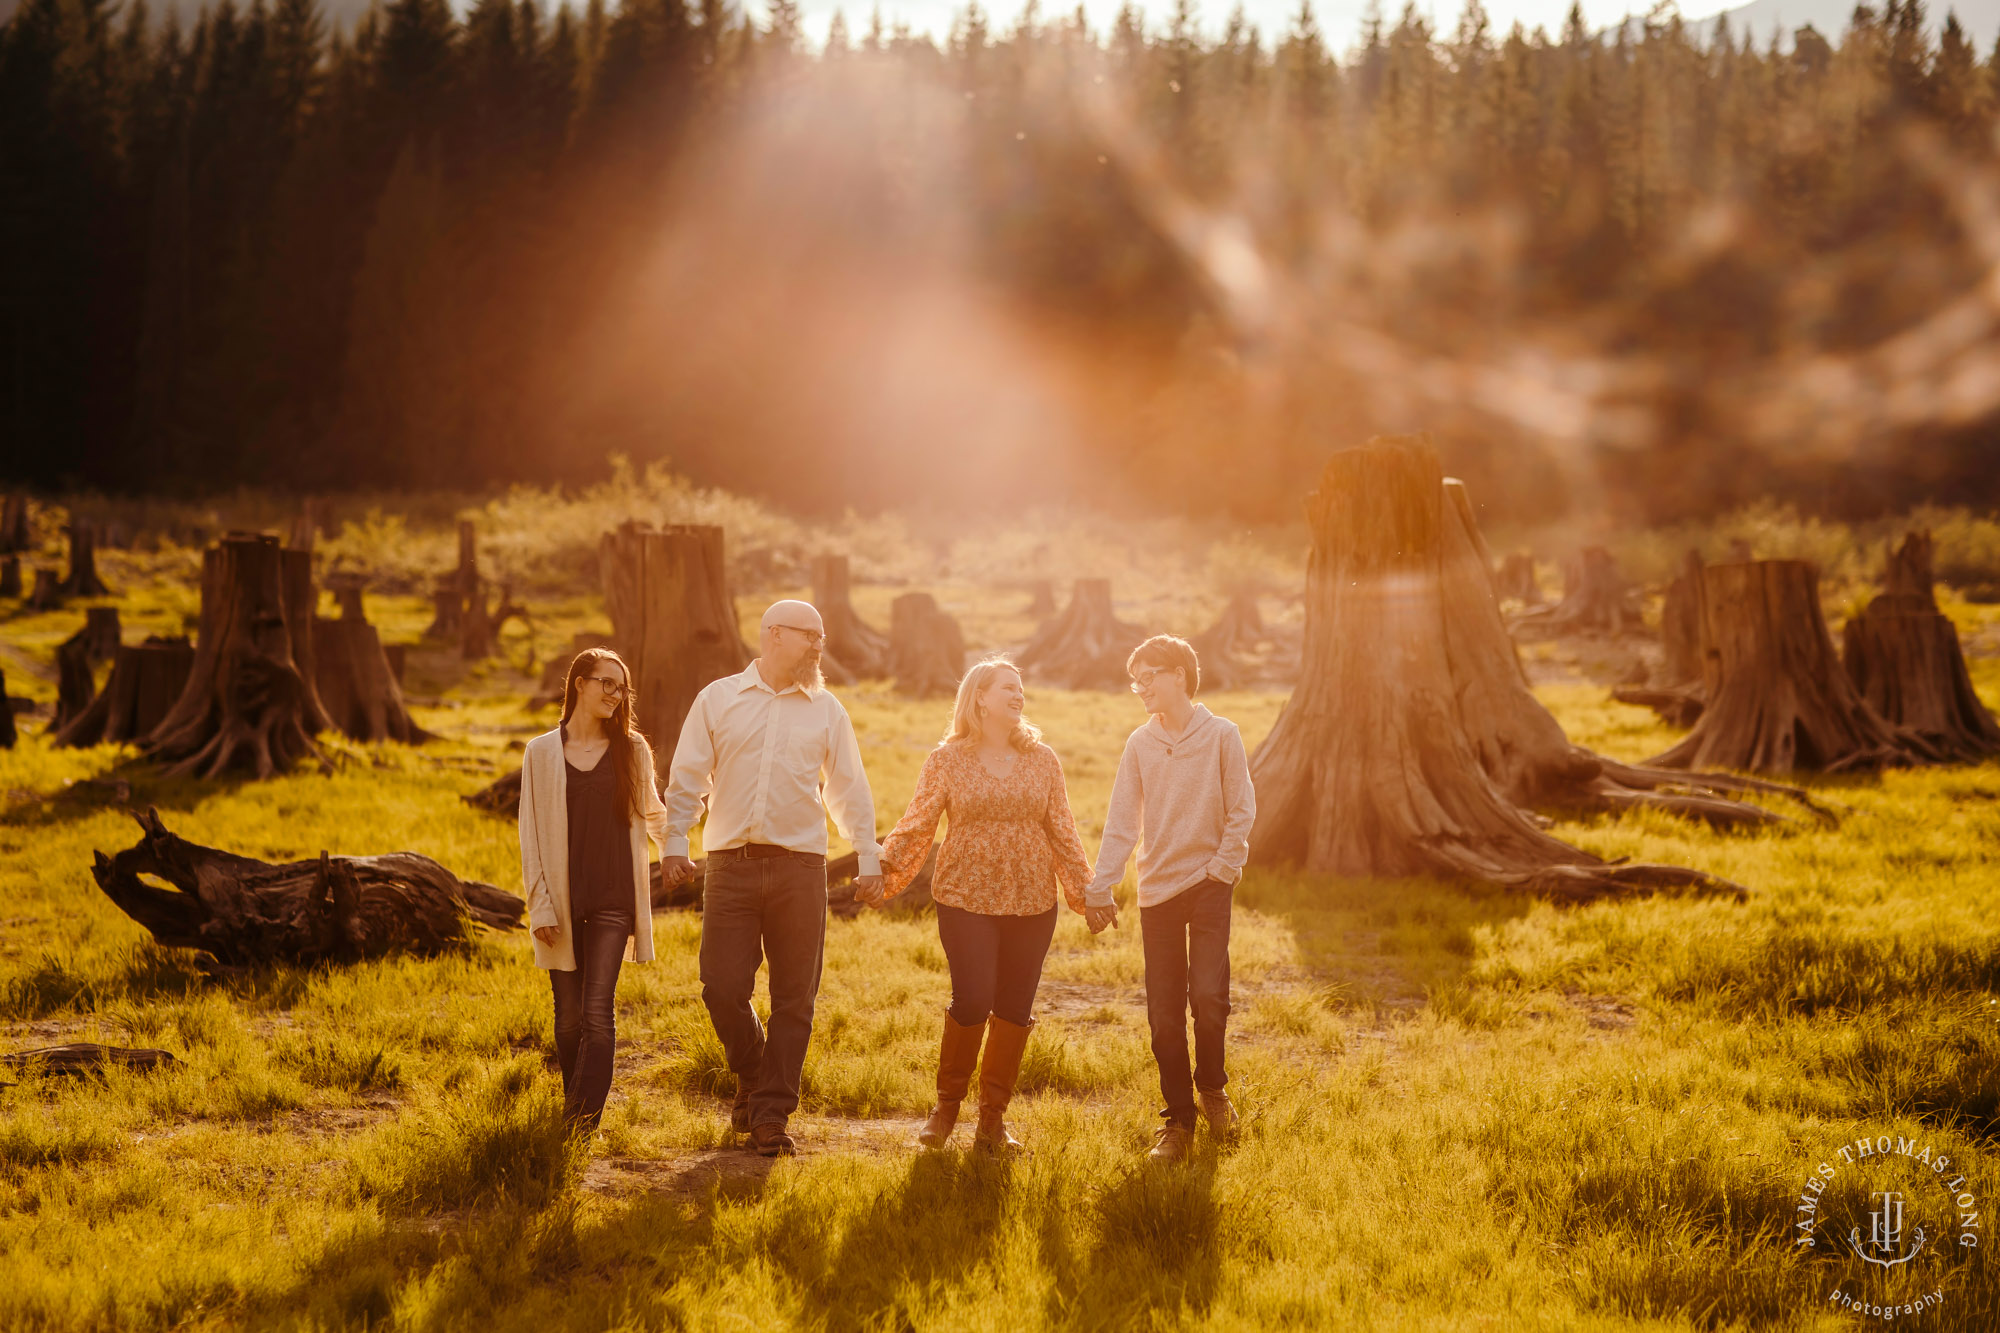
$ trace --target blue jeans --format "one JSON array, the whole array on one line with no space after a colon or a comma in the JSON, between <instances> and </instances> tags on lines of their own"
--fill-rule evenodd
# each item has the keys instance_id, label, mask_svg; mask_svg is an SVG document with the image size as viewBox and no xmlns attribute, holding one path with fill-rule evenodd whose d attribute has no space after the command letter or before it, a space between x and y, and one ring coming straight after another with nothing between
<instances>
[{"instance_id":1,"label":"blue jeans","mask_svg":"<svg viewBox=\"0 0 2000 1333\"><path fill-rule=\"evenodd\" d=\"M615 1053L615 992L626 943L634 928L633 911L598 911L572 922L576 934L573 971L550 970L554 1004L554 1036L563 1082L566 1120L594 1127L600 1119L612 1077Z\"/></svg>"},{"instance_id":2,"label":"blue jeans","mask_svg":"<svg viewBox=\"0 0 2000 1333\"><path fill-rule=\"evenodd\" d=\"M783 1123L798 1106L803 1063L811 1034L816 996L822 973L827 912L825 858L774 856L711 862L704 880L700 970L704 1001L733 1073L751 1082L750 1124ZM757 969L768 960L771 1013L768 1034L751 1006Z\"/></svg>"},{"instance_id":3,"label":"blue jeans","mask_svg":"<svg viewBox=\"0 0 2000 1333\"><path fill-rule=\"evenodd\" d=\"M1234 886L1210 878L1163 902L1140 910L1151 1043L1166 1107L1161 1116L1173 1124L1192 1129L1196 1119L1195 1089L1220 1090L1228 1083L1224 1062L1225 1031L1230 1008L1229 940ZM1186 1015L1193 1010L1194 1062L1190 1071Z\"/></svg>"},{"instance_id":4,"label":"blue jeans","mask_svg":"<svg viewBox=\"0 0 2000 1333\"><path fill-rule=\"evenodd\" d=\"M962 1026L983 1026L990 1014L1020 1026L1029 1026L1043 963L1054 933L1058 908L1027 916L976 913L941 903L937 905L938 932L950 969L952 988L951 1018Z\"/></svg>"}]
</instances>

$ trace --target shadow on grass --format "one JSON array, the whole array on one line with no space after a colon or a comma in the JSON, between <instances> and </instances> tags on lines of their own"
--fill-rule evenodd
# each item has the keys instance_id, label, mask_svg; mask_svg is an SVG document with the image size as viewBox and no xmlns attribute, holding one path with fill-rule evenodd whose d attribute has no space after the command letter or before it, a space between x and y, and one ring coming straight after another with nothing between
<instances>
[{"instance_id":1,"label":"shadow on grass","mask_svg":"<svg viewBox=\"0 0 2000 1333\"><path fill-rule=\"evenodd\" d=\"M1194 1158L1176 1166L1141 1162L1096 1195L1098 1239L1087 1254L1079 1256L1073 1239L1076 1229L1066 1210L1053 1199L1045 1210L1039 1239L1042 1262L1057 1278L1044 1306L1044 1322L1051 1326L1091 1328L1168 1327L1199 1319L1215 1299L1223 1268L1221 1207L1214 1194L1219 1157L1207 1144Z\"/></svg>"}]
</instances>

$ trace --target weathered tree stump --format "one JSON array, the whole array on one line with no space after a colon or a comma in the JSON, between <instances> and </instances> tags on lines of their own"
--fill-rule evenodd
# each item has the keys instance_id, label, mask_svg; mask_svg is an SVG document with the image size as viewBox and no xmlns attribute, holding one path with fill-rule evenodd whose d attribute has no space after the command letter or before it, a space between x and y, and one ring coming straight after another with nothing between
<instances>
[{"instance_id":1,"label":"weathered tree stump","mask_svg":"<svg viewBox=\"0 0 2000 1333\"><path fill-rule=\"evenodd\" d=\"M289 549L310 552L314 550L317 537L324 527L322 503L315 498L307 497L301 503L300 509L293 519L287 544Z\"/></svg>"},{"instance_id":2,"label":"weathered tree stump","mask_svg":"<svg viewBox=\"0 0 2000 1333\"><path fill-rule=\"evenodd\" d=\"M440 576L433 589L434 619L424 632L425 639L454 639L459 636L462 611L462 599L455 576Z\"/></svg>"},{"instance_id":3,"label":"weathered tree stump","mask_svg":"<svg viewBox=\"0 0 2000 1333\"><path fill-rule=\"evenodd\" d=\"M825 657L834 661L855 679L876 679L892 675L891 638L862 620L852 606L849 557L842 555L819 555L811 561L812 602L821 615L826 634ZM830 680L835 672L826 670Z\"/></svg>"},{"instance_id":4,"label":"weathered tree stump","mask_svg":"<svg viewBox=\"0 0 2000 1333\"><path fill-rule=\"evenodd\" d=\"M4 671L0 671L0 749L13 749L18 739L18 732L14 717L13 701L6 694Z\"/></svg>"},{"instance_id":5,"label":"weathered tree stump","mask_svg":"<svg viewBox=\"0 0 2000 1333\"><path fill-rule=\"evenodd\" d=\"M489 606L483 584L475 589L465 604L460 621L460 655L463 660L472 661L482 660L493 654L501 627L509 620L518 619L528 625L527 609L511 600L511 584L502 584L498 602Z\"/></svg>"},{"instance_id":6,"label":"weathered tree stump","mask_svg":"<svg viewBox=\"0 0 2000 1333\"><path fill-rule=\"evenodd\" d=\"M116 607L92 607L86 609L86 620L83 631L93 663L113 661L122 642L122 630L119 612Z\"/></svg>"},{"instance_id":7,"label":"weathered tree stump","mask_svg":"<svg viewBox=\"0 0 2000 1333\"><path fill-rule=\"evenodd\" d=\"M95 565L96 525L88 519L73 518L68 527L69 549L69 569L62 585L64 595L70 597L86 597L107 596L112 593L99 576Z\"/></svg>"},{"instance_id":8,"label":"weathered tree stump","mask_svg":"<svg viewBox=\"0 0 2000 1333\"><path fill-rule=\"evenodd\" d=\"M1884 591L1844 627L1843 659L1848 675L1867 704L1886 721L1920 735L1945 757L1974 761L2000 752L2000 726L1979 698L1970 677L1955 626L1938 608L1934 595L1932 540L1929 531L1912 532L1888 555Z\"/></svg>"},{"instance_id":9,"label":"weathered tree stump","mask_svg":"<svg viewBox=\"0 0 2000 1333\"><path fill-rule=\"evenodd\" d=\"M517 769L476 792L462 797L462 801L476 809L511 818L518 818L521 795L521 770Z\"/></svg>"},{"instance_id":10,"label":"weathered tree stump","mask_svg":"<svg viewBox=\"0 0 2000 1333\"><path fill-rule=\"evenodd\" d=\"M59 608L65 600L62 580L57 570L46 567L36 567L34 587L27 600L27 606L37 610L49 610Z\"/></svg>"},{"instance_id":11,"label":"weathered tree stump","mask_svg":"<svg viewBox=\"0 0 2000 1333\"><path fill-rule=\"evenodd\" d=\"M1053 589L1053 579L1034 579L1029 586L1030 602L1025 614L1041 620L1056 615L1057 605Z\"/></svg>"},{"instance_id":12,"label":"weathered tree stump","mask_svg":"<svg viewBox=\"0 0 2000 1333\"><path fill-rule=\"evenodd\" d=\"M1494 575L1495 594L1501 599L1517 601L1528 607L1540 607L1546 602L1536 576L1534 557L1530 551L1517 550L1504 557Z\"/></svg>"},{"instance_id":13,"label":"weathered tree stump","mask_svg":"<svg viewBox=\"0 0 2000 1333\"><path fill-rule=\"evenodd\" d=\"M1385 437L1333 455L1305 507L1312 532L1302 677L1273 730L1251 761L1260 810L1250 843L1255 857L1348 876L1439 876L1581 900L1613 892L1674 888L1744 892L1700 871L1660 865L1613 865L1552 837L1489 776L1465 717L1480 705L1462 698L1467 688L1495 697L1519 687L1518 665L1489 651L1476 663L1461 663L1456 648L1477 648L1498 627L1489 560L1450 500L1429 437ZM1493 620L1470 631L1451 621L1469 600Z\"/></svg>"},{"instance_id":14,"label":"weathered tree stump","mask_svg":"<svg viewBox=\"0 0 2000 1333\"><path fill-rule=\"evenodd\" d=\"M401 691L374 627L362 619L316 619L314 626L315 686L331 723L350 739L366 742L391 740L416 745L434 738L411 719Z\"/></svg>"},{"instance_id":15,"label":"weathered tree stump","mask_svg":"<svg viewBox=\"0 0 2000 1333\"><path fill-rule=\"evenodd\" d=\"M365 575L349 571L341 571L329 574L325 581L327 589L334 595L340 619L366 622L366 617L363 593L368 582Z\"/></svg>"},{"instance_id":16,"label":"weathered tree stump","mask_svg":"<svg viewBox=\"0 0 2000 1333\"><path fill-rule=\"evenodd\" d=\"M1126 660L1133 649L1148 636L1145 628L1118 620L1114 612L1109 579L1077 579L1074 584L1070 603L1061 616L1040 628L1017 659L1024 673L1033 679L1069 689L1122 689L1127 685Z\"/></svg>"},{"instance_id":17,"label":"weathered tree stump","mask_svg":"<svg viewBox=\"0 0 2000 1333\"><path fill-rule=\"evenodd\" d=\"M167 1051L151 1048L121 1048L92 1043L73 1043L8 1054L0 1057L0 1066L13 1072L36 1073L44 1076L77 1077L102 1073L109 1068L116 1067L139 1072L147 1072L179 1064L177 1058Z\"/></svg>"},{"instance_id":18,"label":"weathered tree stump","mask_svg":"<svg viewBox=\"0 0 2000 1333\"><path fill-rule=\"evenodd\" d=\"M1803 560L1770 560L1707 566L1703 571L1703 639L1708 655L1704 687L1708 704L1685 740L1647 763L1660 768L1714 767L1753 772L1846 771L1919 763L1943 757L1929 742L1886 721L1865 702L1836 656L1819 603L1817 568Z\"/></svg>"},{"instance_id":19,"label":"weathered tree stump","mask_svg":"<svg viewBox=\"0 0 2000 1333\"><path fill-rule=\"evenodd\" d=\"M1620 575L1613 557L1603 547L1585 547L1576 558L1565 563L1565 590L1561 602L1525 612L1510 621L1510 630L1524 637L1553 637L1575 634L1617 634L1641 630L1644 621L1632 589Z\"/></svg>"},{"instance_id":20,"label":"weathered tree stump","mask_svg":"<svg viewBox=\"0 0 2000 1333\"><path fill-rule=\"evenodd\" d=\"M1702 590L1702 563L1698 552L1690 550L1685 557L1683 571L1668 584L1662 603L1661 636L1664 659L1660 680L1624 686L1613 690L1612 697L1620 702L1651 708L1667 724L1682 728L1693 727L1705 707Z\"/></svg>"},{"instance_id":21,"label":"weathered tree stump","mask_svg":"<svg viewBox=\"0 0 2000 1333\"><path fill-rule=\"evenodd\" d=\"M27 496L14 492L8 495L0 509L0 552L25 552L32 548L32 536L29 521Z\"/></svg>"},{"instance_id":22,"label":"weathered tree stump","mask_svg":"<svg viewBox=\"0 0 2000 1333\"><path fill-rule=\"evenodd\" d=\"M149 735L183 693L195 660L195 651L186 638L154 637L138 645L119 645L106 686L87 709L56 730L54 744L65 747L88 746L109 742L139 742Z\"/></svg>"},{"instance_id":23,"label":"weathered tree stump","mask_svg":"<svg viewBox=\"0 0 2000 1333\"><path fill-rule=\"evenodd\" d=\"M393 676L400 689L405 679L409 645L401 643L383 644L383 651Z\"/></svg>"},{"instance_id":24,"label":"weathered tree stump","mask_svg":"<svg viewBox=\"0 0 2000 1333\"><path fill-rule=\"evenodd\" d=\"M317 695L312 637L314 597L310 553L284 550L274 537L234 532L205 552L196 656L182 694L146 741L148 755L166 763L168 774L213 777L235 766L265 778L288 768L308 756L330 767L312 737L332 725Z\"/></svg>"},{"instance_id":25,"label":"weathered tree stump","mask_svg":"<svg viewBox=\"0 0 2000 1333\"><path fill-rule=\"evenodd\" d=\"M749 661L725 581L723 529L712 526L673 526L658 530L631 521L601 539L600 562L614 642L633 674L635 722L657 752L670 755L695 694L709 682L742 670Z\"/></svg>"},{"instance_id":26,"label":"weathered tree stump","mask_svg":"<svg viewBox=\"0 0 2000 1333\"><path fill-rule=\"evenodd\" d=\"M1239 589L1231 594L1225 607L1214 624L1190 640L1197 653L1203 688L1233 689L1245 687L1258 677L1258 670L1248 659L1257 653L1270 639L1253 589Z\"/></svg>"},{"instance_id":27,"label":"weathered tree stump","mask_svg":"<svg viewBox=\"0 0 2000 1333\"><path fill-rule=\"evenodd\" d=\"M954 693L965 670L965 643L957 621L939 608L932 594L917 592L900 595L892 605L891 667L898 692L916 698Z\"/></svg>"},{"instance_id":28,"label":"weathered tree stump","mask_svg":"<svg viewBox=\"0 0 2000 1333\"><path fill-rule=\"evenodd\" d=\"M90 709L97 695L88 631L80 630L58 646L55 654L58 673L58 698L54 717L49 727L50 734L57 734Z\"/></svg>"},{"instance_id":29,"label":"weathered tree stump","mask_svg":"<svg viewBox=\"0 0 2000 1333\"><path fill-rule=\"evenodd\" d=\"M11 555L0 561L0 598L21 598L23 591L20 562L19 556Z\"/></svg>"},{"instance_id":30,"label":"weathered tree stump","mask_svg":"<svg viewBox=\"0 0 2000 1333\"><path fill-rule=\"evenodd\" d=\"M103 892L163 945L201 950L228 966L352 961L405 951L430 955L466 941L474 924L502 930L518 928L526 907L521 899L487 884L461 880L431 859L408 851L365 857L335 857L323 851L317 859L271 864L192 843L168 832L154 809L137 818L143 835L139 843L111 857L96 852L92 872ZM161 888L146 877L163 880L173 888Z\"/></svg>"}]
</instances>

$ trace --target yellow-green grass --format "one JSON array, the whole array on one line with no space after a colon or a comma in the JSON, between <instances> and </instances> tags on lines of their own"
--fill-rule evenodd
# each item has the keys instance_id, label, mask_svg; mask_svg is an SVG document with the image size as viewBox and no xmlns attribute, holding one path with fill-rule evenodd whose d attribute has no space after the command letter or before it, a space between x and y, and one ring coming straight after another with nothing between
<instances>
[{"instance_id":1,"label":"yellow-green grass","mask_svg":"<svg viewBox=\"0 0 2000 1333\"><path fill-rule=\"evenodd\" d=\"M1598 853L1697 865L1752 887L1749 903L1665 897L1563 910L1517 895L1257 871L1237 895L1231 1059L1244 1134L1173 1171L1143 1163L1159 1100L1146 1040L1137 914L1098 938L1067 914L1057 932L1014 1120L1034 1155L1011 1165L905 1146L927 1104L947 974L930 920L881 914L833 922L794 1160L768 1164L728 1146L723 1058L698 996L696 915L657 918L658 961L627 969L620 995L621 1062L604 1134L583 1154L557 1134L546 983L521 936L486 937L453 956L207 979L189 959L153 947L90 881L90 852L128 846L137 829L100 784L65 785L116 771L182 835L264 858L415 848L462 874L519 890L515 828L458 800L513 762L509 746L551 723L504 664L467 672L443 652L419 655L418 716L446 738L422 749L331 745L337 768L255 783L162 782L115 750L54 751L35 733L0 758L0 1028L7 1050L78 1039L166 1047L182 1059L174 1070L71 1082L23 1073L0 1109L0 1328L828 1328L1380 1327L1409 1329L1847 1327L1825 1296L1852 1274L1787 1242L1801 1181L1837 1144L1867 1131L1921 1136L2000 1187L2000 945L1993 931L2000 764L1817 784L1843 823L1732 837L1658 815L1564 821L1556 831ZM1140 717L1130 697L1035 691L1030 707L1063 758L1080 827L1094 850L1121 741ZM868 684L846 691L886 827L898 816L947 709ZM1578 741L1626 759L1663 749L1671 734L1593 686L1550 686L1542 694ZM1989 1329L2000 1317L1984 1248L1953 1257L1946 1302L1922 1327ZM1281 696L1246 692L1211 699L1255 744L1275 721ZM43 655L62 625L29 617L8 624L9 645ZM415 638L426 610L415 597L382 600L390 637Z\"/></svg>"}]
</instances>

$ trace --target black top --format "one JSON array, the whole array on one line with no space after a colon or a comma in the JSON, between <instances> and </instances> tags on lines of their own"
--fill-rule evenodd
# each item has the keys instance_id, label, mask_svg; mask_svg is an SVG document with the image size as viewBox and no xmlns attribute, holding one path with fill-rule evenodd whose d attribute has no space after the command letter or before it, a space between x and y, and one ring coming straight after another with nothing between
<instances>
[{"instance_id":1,"label":"black top","mask_svg":"<svg viewBox=\"0 0 2000 1333\"><path fill-rule=\"evenodd\" d=\"M635 897L629 827L623 815L615 770L607 753L591 770L581 770L565 758L571 918L582 921L599 912L615 911L629 918L634 911Z\"/></svg>"}]
</instances>

